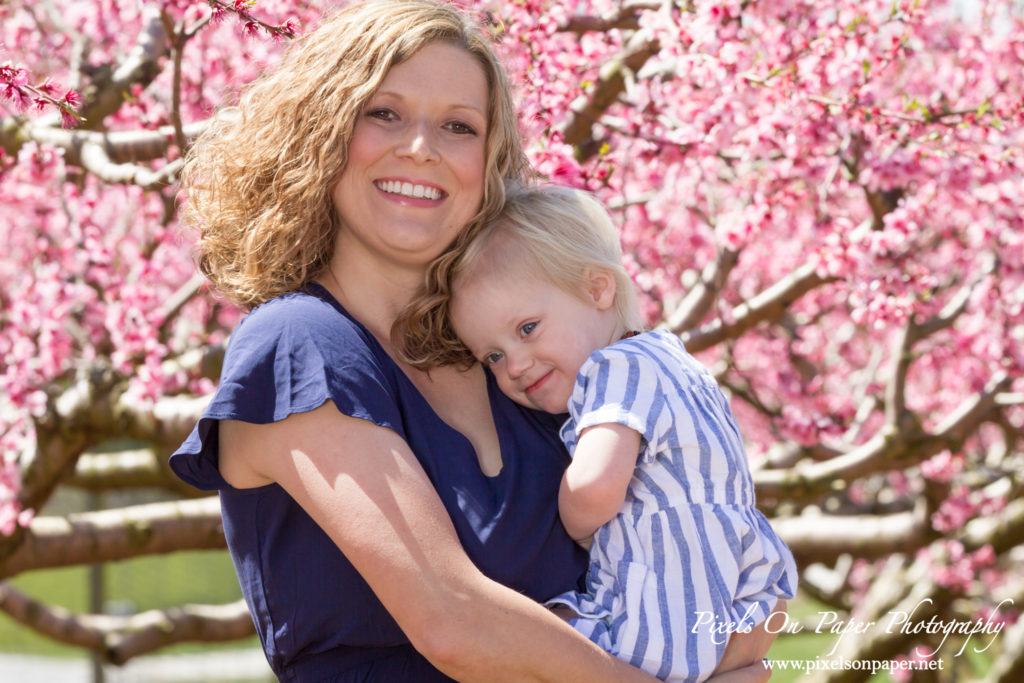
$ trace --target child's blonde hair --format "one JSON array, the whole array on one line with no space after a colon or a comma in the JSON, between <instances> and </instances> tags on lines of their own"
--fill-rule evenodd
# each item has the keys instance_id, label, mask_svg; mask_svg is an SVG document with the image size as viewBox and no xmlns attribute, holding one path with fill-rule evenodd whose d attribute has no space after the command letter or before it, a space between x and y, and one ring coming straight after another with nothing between
<instances>
[{"instance_id":1,"label":"child's blonde hair","mask_svg":"<svg viewBox=\"0 0 1024 683\"><path fill-rule=\"evenodd\" d=\"M515 183L506 187L506 201L499 215L480 229L469 242L446 256L443 267L432 271L427 290L409 309L416 311L402 324L400 345L404 359L416 367L427 368L452 364L469 366L476 360L458 338L450 321L450 307L453 291L461 282L486 268L488 272L506 272L510 269L544 280L574 296L583 297L587 281L587 271L596 269L611 273L615 282L614 311L626 330L640 330L644 327L638 309L634 284L622 264L622 253L617 231L605 207L588 192L572 188L555 186L531 186Z\"/></svg>"}]
</instances>

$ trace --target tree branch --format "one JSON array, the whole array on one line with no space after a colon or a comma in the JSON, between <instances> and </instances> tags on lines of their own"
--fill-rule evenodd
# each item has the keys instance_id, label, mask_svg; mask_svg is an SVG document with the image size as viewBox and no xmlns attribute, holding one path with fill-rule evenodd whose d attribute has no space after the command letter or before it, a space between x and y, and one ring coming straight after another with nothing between
<instances>
[{"instance_id":1,"label":"tree branch","mask_svg":"<svg viewBox=\"0 0 1024 683\"><path fill-rule=\"evenodd\" d=\"M919 463L944 449L957 450L966 438L997 409L995 397L1009 386L1012 380L1003 373L992 378L986 387L967 400L938 426L933 434L923 435L897 431L890 424L884 427L866 443L828 461L815 463L799 463L789 470L759 470L753 473L755 484L759 495L774 498L806 498L845 484L870 473L903 468Z\"/></svg>"},{"instance_id":2,"label":"tree branch","mask_svg":"<svg viewBox=\"0 0 1024 683\"><path fill-rule=\"evenodd\" d=\"M160 315L162 319L159 330L162 335L167 333L170 325L184 306L201 292L206 282L206 278L200 273L196 273L177 290L166 302L163 310Z\"/></svg>"},{"instance_id":3,"label":"tree branch","mask_svg":"<svg viewBox=\"0 0 1024 683\"><path fill-rule=\"evenodd\" d=\"M951 327L959 316L965 311L972 292L980 281L980 277L973 285L962 287L938 314L923 322L919 323L912 319L900 335L895 360L895 365L886 390L886 420L895 427L900 428L904 420L914 420L907 409L905 401L906 382L910 366L914 360L913 347L918 342L944 329Z\"/></svg>"},{"instance_id":4,"label":"tree branch","mask_svg":"<svg viewBox=\"0 0 1024 683\"><path fill-rule=\"evenodd\" d=\"M843 451L833 447L820 443L805 446L794 442L785 441L774 444L768 451L762 459L750 463L752 471L763 469L780 469L790 467L803 460L808 459L818 461L825 461L841 455Z\"/></svg>"},{"instance_id":5,"label":"tree branch","mask_svg":"<svg viewBox=\"0 0 1024 683\"><path fill-rule=\"evenodd\" d=\"M664 325L676 335L692 329L701 321L713 305L738 260L739 252L726 248L719 251L716 259L705 267L698 282L692 287L677 308L668 317Z\"/></svg>"},{"instance_id":6,"label":"tree branch","mask_svg":"<svg viewBox=\"0 0 1024 683\"><path fill-rule=\"evenodd\" d=\"M131 92L132 86L137 85L147 87L159 74L159 59L167 54L168 42L161 15L160 3L152 2L142 9L142 26L134 46L125 59L113 72L108 81L90 84L83 92L84 103L80 113L85 119L84 128L97 128L106 117L119 109Z\"/></svg>"},{"instance_id":7,"label":"tree branch","mask_svg":"<svg viewBox=\"0 0 1024 683\"><path fill-rule=\"evenodd\" d=\"M847 553L859 558L876 558L899 552L911 552L930 543L930 524L923 505L919 505L915 511L885 515L851 515L805 514L797 517L773 518L772 525L790 548L801 567L816 562L829 562L843 554Z\"/></svg>"},{"instance_id":8,"label":"tree branch","mask_svg":"<svg viewBox=\"0 0 1024 683\"><path fill-rule=\"evenodd\" d=\"M59 606L45 604L26 596L7 584L0 584L0 609L20 623L49 638L66 644L89 649L99 654L104 661L121 665L133 657L157 650L172 644L184 642L222 642L243 639L254 633L252 620L244 599L223 605L186 605L165 610L152 610L129 616L75 614Z\"/></svg>"},{"instance_id":9,"label":"tree branch","mask_svg":"<svg viewBox=\"0 0 1024 683\"><path fill-rule=\"evenodd\" d=\"M220 377L227 346L227 339L218 343L210 343L200 347L190 349L175 357L170 358L164 361L165 370L167 374L181 370L212 380L216 380ZM202 410L206 407L197 402L208 400L204 398L196 398L197 403L194 407L182 406L182 410ZM177 398L178 401L183 401L187 404L190 399Z\"/></svg>"},{"instance_id":10,"label":"tree branch","mask_svg":"<svg viewBox=\"0 0 1024 683\"><path fill-rule=\"evenodd\" d=\"M199 499L146 504L99 511L72 514L65 517L37 517L30 524L19 547L7 558L0 560L0 577L7 578L28 570L107 562L141 556L181 550L221 549L225 547L219 501L215 495Z\"/></svg>"},{"instance_id":11,"label":"tree branch","mask_svg":"<svg viewBox=\"0 0 1024 683\"><path fill-rule=\"evenodd\" d=\"M908 321L907 325L898 333L898 341L894 361L894 367L887 383L885 395L885 411L887 423L895 430L910 429L913 425L915 415L907 408L905 398L906 380L913 358L912 351L915 337L913 321Z\"/></svg>"},{"instance_id":12,"label":"tree branch","mask_svg":"<svg viewBox=\"0 0 1024 683\"><path fill-rule=\"evenodd\" d=\"M85 452L77 460L74 474L62 481L62 484L84 490L98 492L129 489L148 488L172 492L181 497L190 498L210 495L185 483L172 473L167 463L168 448L160 449L140 449L111 452Z\"/></svg>"},{"instance_id":13,"label":"tree branch","mask_svg":"<svg viewBox=\"0 0 1024 683\"><path fill-rule=\"evenodd\" d=\"M150 188L169 184L179 169L175 167L165 167L159 171L126 164L130 161L148 160L162 157L175 139L175 126L166 126L167 130L118 133L100 133L90 129L99 128L106 117L116 111L130 94L133 86L148 87L159 73L159 62L168 52L168 38L161 15L159 3L151 3L143 9L142 26L135 45L121 64L106 79L99 74L83 91L84 105L79 113L86 119L81 127L73 131L62 129L52 117L31 121L21 115L0 118L0 144L5 152L14 156L26 142L48 143L65 150L67 163L80 166L95 173L106 182L134 183ZM183 137L192 139L206 125L202 123L178 128Z\"/></svg>"},{"instance_id":14,"label":"tree branch","mask_svg":"<svg viewBox=\"0 0 1024 683\"><path fill-rule=\"evenodd\" d=\"M1024 619L1020 619L1017 623L1011 626L1004 632L1002 640L1002 651L994 662L986 677L988 683L1017 683L1024 679Z\"/></svg>"},{"instance_id":15,"label":"tree branch","mask_svg":"<svg viewBox=\"0 0 1024 683\"><path fill-rule=\"evenodd\" d=\"M141 405L122 394L116 404L114 417L116 421L118 434L156 444L179 444L186 439L212 397L208 396L176 395L162 397L154 405Z\"/></svg>"},{"instance_id":16,"label":"tree branch","mask_svg":"<svg viewBox=\"0 0 1024 683\"><path fill-rule=\"evenodd\" d=\"M968 522L963 535L963 542L966 550L976 550L985 545L991 545L996 553L1000 554L1024 543L1024 500L1019 497L1009 502L999 513L990 516L977 518Z\"/></svg>"},{"instance_id":17,"label":"tree branch","mask_svg":"<svg viewBox=\"0 0 1024 683\"><path fill-rule=\"evenodd\" d=\"M720 318L699 328L680 335L688 350L693 353L709 348L726 339L735 338L752 327L760 323L779 319L793 302L808 292L824 284L834 281L834 278L819 276L815 264L805 264L759 294L734 309L731 323L724 323Z\"/></svg>"},{"instance_id":18,"label":"tree branch","mask_svg":"<svg viewBox=\"0 0 1024 683\"><path fill-rule=\"evenodd\" d=\"M626 89L626 72L636 73L647 61L659 51L660 47L657 41L648 39L639 32L635 32L620 56L603 65L593 90L589 97L582 103L573 105L571 115L562 130L564 142L576 148L578 160L583 161L594 155L598 148L592 135L593 125Z\"/></svg>"},{"instance_id":19,"label":"tree branch","mask_svg":"<svg viewBox=\"0 0 1024 683\"><path fill-rule=\"evenodd\" d=\"M575 15L569 18L558 29L559 31L580 34L587 32L606 32L612 30L636 30L639 26L639 20L641 12L647 10L656 10L662 7L663 3L658 0L624 0L619 8L601 16Z\"/></svg>"},{"instance_id":20,"label":"tree branch","mask_svg":"<svg viewBox=\"0 0 1024 683\"><path fill-rule=\"evenodd\" d=\"M104 423L109 423L110 407L109 398L121 380L110 368L99 363L78 369L72 382L63 392L49 400L46 413L34 421L37 448L22 464L22 483L20 499L25 508L40 509L61 479L73 470L77 457L86 449L104 440L107 430L103 428ZM0 540L0 557L4 556L4 546L17 540L10 538Z\"/></svg>"},{"instance_id":21,"label":"tree branch","mask_svg":"<svg viewBox=\"0 0 1024 683\"><path fill-rule=\"evenodd\" d=\"M151 406L139 403L125 396L126 380L108 367L99 362L79 368L69 386L59 394L50 398L44 415L35 419L36 451L23 455L21 464L22 482L19 499L25 509L41 510L63 478L71 475L79 456L85 451L113 437L129 437L156 444L180 443L188 435L210 397L172 396L163 398ZM24 539L25 529L19 527L11 536L0 537L0 563L17 551Z\"/></svg>"},{"instance_id":22,"label":"tree branch","mask_svg":"<svg viewBox=\"0 0 1024 683\"><path fill-rule=\"evenodd\" d=\"M116 664L121 664L136 656L161 649L172 644L184 642L200 642L205 643L235 641L251 636L255 631L251 615L244 599L232 603L221 605L186 605L165 610L152 610L129 617L126 623L107 637L106 660Z\"/></svg>"},{"instance_id":23,"label":"tree branch","mask_svg":"<svg viewBox=\"0 0 1024 683\"><path fill-rule=\"evenodd\" d=\"M866 609L858 610L858 621L862 623L893 612L913 615L914 624L926 622L933 616L942 618L953 601L953 595L925 575L925 570L916 564L908 570L895 568L879 577L873 586L887 598L892 598L895 591L903 591L909 588L909 592L895 603L890 603L887 599L866 601ZM891 660L906 652L921 637L912 629L895 629L892 633L881 623L854 637L847 637L838 643L834 659L844 661L878 661ZM867 679L871 673L840 667L820 674L810 680L832 683L849 683Z\"/></svg>"},{"instance_id":24,"label":"tree branch","mask_svg":"<svg viewBox=\"0 0 1024 683\"><path fill-rule=\"evenodd\" d=\"M917 629L887 628L891 615L903 613L916 624L926 623L934 616L947 619L955 608L954 599L956 595L931 577L932 566L930 559L920 558L907 568L892 561L873 582L871 588L854 609L860 623L877 620L878 625L839 642L834 656L836 660L855 661L889 660L906 653L910 647L928 637ZM966 531L965 536L973 536L972 546L992 545L997 554L1002 554L1019 545L1021 531L1024 527L1024 501L1018 498L1004 510L1001 517L1005 524L985 524ZM1011 630L1005 636L1002 655L987 680L1000 681L1018 680L1011 674L1022 669L1011 660L1024 649L1024 635ZM840 667L810 679L832 683L866 680L865 674ZM1003 532L1007 526L1016 526L1016 539L1006 538ZM974 618L975 614L973 609L964 619ZM1006 599L1012 606L1017 596ZM976 522L990 522L980 519Z\"/></svg>"},{"instance_id":25,"label":"tree branch","mask_svg":"<svg viewBox=\"0 0 1024 683\"><path fill-rule=\"evenodd\" d=\"M848 599L851 573L854 566L853 556L846 554L842 554L828 559L828 562L835 565L831 568L822 563L813 563L801 567L800 578L800 591L821 602L848 610L850 606Z\"/></svg>"},{"instance_id":26,"label":"tree branch","mask_svg":"<svg viewBox=\"0 0 1024 683\"><path fill-rule=\"evenodd\" d=\"M184 154L187 143L187 137L184 132L181 115L182 62L185 46L190 39L194 37L199 30L211 20L212 14L199 20L190 28L186 28L183 21L176 26L172 25L170 16L165 12L161 12L161 18L166 34L172 37L171 41L173 49L172 101L170 112L170 117L174 133L174 139L180 154Z\"/></svg>"},{"instance_id":27,"label":"tree branch","mask_svg":"<svg viewBox=\"0 0 1024 683\"><path fill-rule=\"evenodd\" d=\"M169 162L157 171L137 164L114 163L107 155L103 147L88 141L81 147L79 159L81 166L104 182L114 184L134 184L146 189L155 189L172 184L184 164L184 158L179 158Z\"/></svg>"},{"instance_id":28,"label":"tree branch","mask_svg":"<svg viewBox=\"0 0 1024 683\"><path fill-rule=\"evenodd\" d=\"M871 190L864 185L863 189L872 214L872 230L882 230L884 226L884 217L895 209L898 205L899 200L903 197L904 193L902 188L894 188L887 190Z\"/></svg>"},{"instance_id":29,"label":"tree branch","mask_svg":"<svg viewBox=\"0 0 1024 683\"><path fill-rule=\"evenodd\" d=\"M104 132L52 128L43 126L34 126L26 128L22 134L26 141L30 139L42 144L48 144L66 150L66 162L72 165L81 165L81 149L87 145L96 145L102 149L107 159L113 163L124 163L154 160L165 156L174 140L175 131L173 126L165 126L152 130ZM194 140L207 126L209 121L205 120L183 126L183 132L188 140Z\"/></svg>"}]
</instances>

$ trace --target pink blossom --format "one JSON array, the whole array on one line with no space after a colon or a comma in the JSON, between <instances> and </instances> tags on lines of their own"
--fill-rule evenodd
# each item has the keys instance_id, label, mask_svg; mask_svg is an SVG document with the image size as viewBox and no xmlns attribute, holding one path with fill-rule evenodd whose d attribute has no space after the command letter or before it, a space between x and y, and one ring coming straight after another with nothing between
<instances>
[{"instance_id":1,"label":"pink blossom","mask_svg":"<svg viewBox=\"0 0 1024 683\"><path fill-rule=\"evenodd\" d=\"M944 587L959 592L965 593L969 591L981 569L990 565L995 561L995 554L991 546L986 545L972 552L966 552L961 542L954 540L943 540L933 545L932 556L935 561L932 571L932 575L935 581Z\"/></svg>"},{"instance_id":2,"label":"pink blossom","mask_svg":"<svg viewBox=\"0 0 1024 683\"><path fill-rule=\"evenodd\" d=\"M930 529L941 538L920 554L943 586L981 600L1006 573L1006 556L984 548L968 553L960 539L975 518L1000 514L1012 480L1024 407L1012 404L1024 390L1024 103L1022 23L997 18L1012 3L994 0L972 21L955 19L944 2L733 0L636 9L638 29L564 30L575 16L611 17L624 6L612 0L571 2L468 0L459 2L486 23L514 83L521 132L534 167L554 182L586 188L608 204L619 229L628 270L641 294L640 310L652 327L672 319L716 259L735 257L707 305L682 333L726 386L751 455L797 450L801 467L817 468L832 450L845 453L890 438L893 412L905 417L906 460L884 461L826 496L840 515L911 510L925 492L938 492ZM72 373L95 362L111 367L138 406L155 406L168 394L208 395L216 382L178 361L225 340L241 313L205 290L171 316L165 305L195 271L189 252L196 235L181 232L170 189L152 190L102 182L70 153L46 141L0 149L0 386L3 454L24 455L34 447L33 420L47 418ZM173 111L173 59L161 57L155 81L135 83L123 104L89 129L120 133L201 121L279 59L288 41L270 40L316 24L326 4L295 0L228 1L162 0L171 18L186 28L203 24L181 54L179 110ZM6 3L0 25L0 42L10 54L0 66L1 115L31 115L30 126L73 125L83 97L57 83L92 84L67 35L41 30L27 3ZM87 0L60 5L70 30L91 39L87 65L120 65L144 29L143 3ZM645 64L626 71L601 108L587 108L634 37L652 41ZM8 465L0 480L0 517L4 531L28 522L20 506L20 471ZM855 559L848 598L863 594L877 578L884 560ZM773 306L768 295L807 269L817 284ZM974 428L940 433L972 408L987 411ZM948 449L919 462L917 439L934 436ZM999 372L1010 384L997 398L981 394ZM568 140L570 123L583 121L583 140ZM142 162L158 170L181 152L175 148L166 158ZM893 382L897 367L907 367L903 383ZM923 331L908 349L906 331ZM819 504L813 496L785 504Z\"/></svg>"}]
</instances>

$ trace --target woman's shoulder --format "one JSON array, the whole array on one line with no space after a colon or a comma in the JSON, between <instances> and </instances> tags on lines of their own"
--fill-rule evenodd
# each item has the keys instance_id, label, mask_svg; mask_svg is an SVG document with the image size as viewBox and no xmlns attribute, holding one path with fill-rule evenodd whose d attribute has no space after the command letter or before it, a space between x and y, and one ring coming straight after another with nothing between
<instances>
[{"instance_id":1,"label":"woman's shoulder","mask_svg":"<svg viewBox=\"0 0 1024 683\"><path fill-rule=\"evenodd\" d=\"M393 395L397 384L395 367L369 332L353 319L334 301L315 292L302 291L279 296L253 309L238 325L229 340L220 385L208 412L219 418L231 417L256 422L276 421L291 413L312 409L328 398L343 404L346 396L360 396L375 392Z\"/></svg>"},{"instance_id":2,"label":"woman's shoulder","mask_svg":"<svg viewBox=\"0 0 1024 683\"><path fill-rule=\"evenodd\" d=\"M368 361L379 362L382 352L372 336L336 302L318 295L316 290L292 292L276 297L256 307L245 316L232 334L228 346L228 355L236 357L241 354L260 356L270 354L276 356L292 353L305 349L329 356L331 361L338 361L345 356L356 356Z\"/></svg>"},{"instance_id":3,"label":"woman's shoulder","mask_svg":"<svg viewBox=\"0 0 1024 683\"><path fill-rule=\"evenodd\" d=\"M396 368L365 329L329 298L306 292L294 292L277 297L253 309L236 327L229 342L218 386L194 431L171 459L172 467L184 480L206 490L227 486L218 471L219 436L215 424L221 420L235 420L257 424L268 424L284 420L292 414L311 412L330 400L342 414L365 419L403 434L395 396L400 392Z\"/></svg>"},{"instance_id":4,"label":"woman's shoulder","mask_svg":"<svg viewBox=\"0 0 1024 683\"><path fill-rule=\"evenodd\" d=\"M318 295L318 290L310 288L277 296L253 308L242 320L236 329L235 334L242 333L262 336L279 334L286 331L296 329L307 329L312 333L330 332L334 334L358 334L362 327L353 319L337 303Z\"/></svg>"}]
</instances>

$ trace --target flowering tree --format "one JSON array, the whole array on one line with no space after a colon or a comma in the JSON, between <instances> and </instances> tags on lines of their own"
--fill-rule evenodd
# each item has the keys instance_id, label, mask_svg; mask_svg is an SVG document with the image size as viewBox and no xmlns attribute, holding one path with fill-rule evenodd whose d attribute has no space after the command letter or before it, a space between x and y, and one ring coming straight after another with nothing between
<instances>
[{"instance_id":1,"label":"flowering tree","mask_svg":"<svg viewBox=\"0 0 1024 683\"><path fill-rule=\"evenodd\" d=\"M792 548L801 567L803 589L850 623L878 622L861 633L840 633L822 612L804 627L842 635L828 656L837 661L945 658L945 669L968 666L960 655L969 623L989 628L968 643L992 659L991 680L1019 680L1024 663L1024 625L1012 626L1024 587L1009 569L1024 556L1024 450L1024 172L1024 23L1014 1L988 0L966 19L940 0L728 0L724 2L484 0L465 3L494 35L518 90L524 135L537 168L556 181L590 188L611 206L650 322L676 331L728 389L748 443L760 504ZM165 462L197 419L216 381L226 339L240 313L208 293L191 266L188 235L177 228L175 183L183 154L217 106L274 61L289 38L315 23L323 4L301 0L151 0L147 2L12 0L0 6L0 238L7 247L0 259L0 578L38 569L224 545L217 501L176 481ZM119 662L180 640L227 640L252 633L245 605L197 606L125 617L65 613L0 584L0 608L40 632ZM174 501L58 517L36 514L60 485L95 489L158 487L175 494ZM817 674L821 680L861 680L865 671L839 668ZM901 627L884 627L899 613L910 614Z\"/></svg>"}]
</instances>

